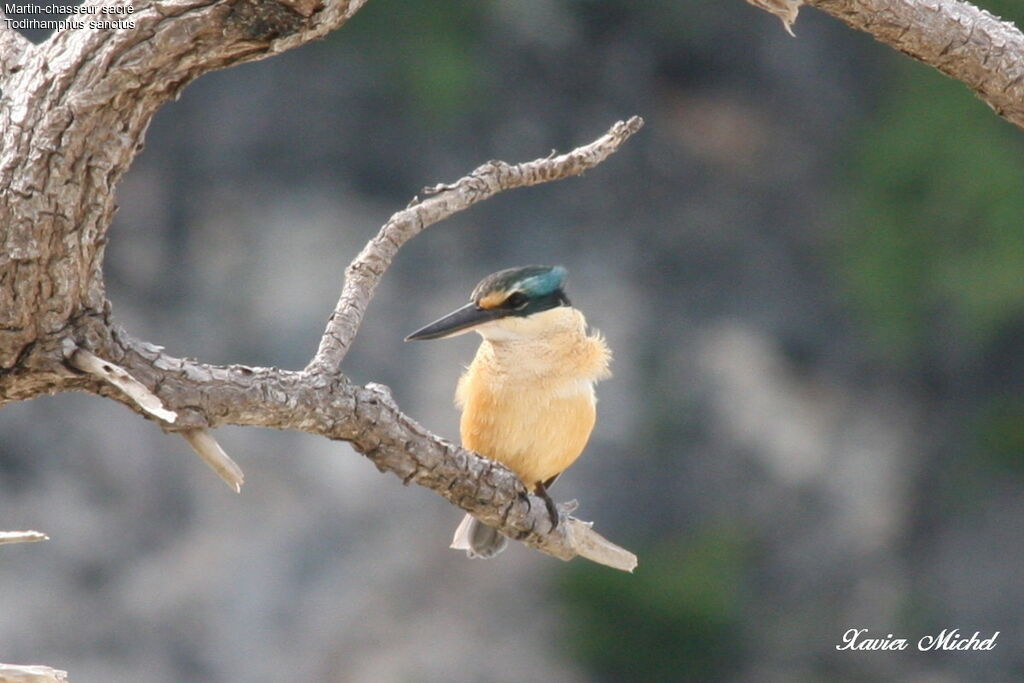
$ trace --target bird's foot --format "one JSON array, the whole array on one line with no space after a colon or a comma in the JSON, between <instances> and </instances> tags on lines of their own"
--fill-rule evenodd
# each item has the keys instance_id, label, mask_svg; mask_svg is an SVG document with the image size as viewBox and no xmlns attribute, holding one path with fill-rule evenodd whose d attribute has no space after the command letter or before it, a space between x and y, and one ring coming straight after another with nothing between
<instances>
[{"instance_id":1,"label":"bird's foot","mask_svg":"<svg viewBox=\"0 0 1024 683\"><path fill-rule=\"evenodd\" d=\"M537 482L535 489L535 493L544 500L549 516L553 530L558 527L559 519L559 513L555 503L548 493L543 483Z\"/></svg>"}]
</instances>

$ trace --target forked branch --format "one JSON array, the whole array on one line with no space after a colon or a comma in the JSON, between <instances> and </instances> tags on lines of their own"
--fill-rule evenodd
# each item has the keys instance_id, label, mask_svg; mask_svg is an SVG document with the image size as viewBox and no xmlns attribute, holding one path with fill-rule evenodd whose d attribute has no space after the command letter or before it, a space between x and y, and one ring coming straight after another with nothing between
<instances>
[{"instance_id":1,"label":"forked branch","mask_svg":"<svg viewBox=\"0 0 1024 683\"><path fill-rule=\"evenodd\" d=\"M84 390L116 400L182 437L236 491L242 483L242 473L209 432L223 423L291 429L348 441L381 469L430 488L513 537L565 560L576 555L605 558L607 563L630 569L636 558L615 559L615 549L585 526L566 521L552 532L541 502L530 497L511 471L439 439L402 413L382 387L354 385L337 370L360 326L374 289L402 245L428 226L502 191L577 175L601 163L643 125L639 117L618 123L602 137L569 153L520 164L490 162L453 183L433 187L393 216L348 267L342 292L313 359L303 372L289 372L274 368L219 367L171 357L160 348L131 338L113 326L102 273L103 246L113 214L116 183L137 153L151 115L186 84L207 71L270 55L320 36L344 23L366 0L270 0L250 3L227 0L177 0L140 6L134 31L59 31L40 46L31 45L15 32L0 30L0 64L3 68L0 126L5 136L0 158L0 293L13 303L0 308L0 404L56 391Z\"/></svg>"},{"instance_id":2,"label":"forked branch","mask_svg":"<svg viewBox=\"0 0 1024 683\"><path fill-rule=\"evenodd\" d=\"M213 366L169 356L161 348L134 339L112 327L96 356L146 387L154 387L163 405L179 417L173 424L164 422L165 430L184 432L195 446L195 435L223 424L259 426L302 431L348 442L381 470L394 473L406 483L417 483L434 491L509 536L564 561L579 556L630 572L636 565L636 556L602 538L586 523L573 519L563 510L560 522L553 530L543 501L529 494L514 473L499 464L458 447L429 432L399 409L387 388L378 384L354 385L337 368L360 325L375 288L401 246L426 227L502 191L578 175L604 161L644 124L638 116L615 124L604 136L569 153L518 164L491 161L456 182L427 189L428 196L393 215L348 267L343 291L316 355L304 372L240 366ZM111 393L109 376L93 373L104 381L97 390L144 414L151 414L123 390Z\"/></svg>"}]
</instances>

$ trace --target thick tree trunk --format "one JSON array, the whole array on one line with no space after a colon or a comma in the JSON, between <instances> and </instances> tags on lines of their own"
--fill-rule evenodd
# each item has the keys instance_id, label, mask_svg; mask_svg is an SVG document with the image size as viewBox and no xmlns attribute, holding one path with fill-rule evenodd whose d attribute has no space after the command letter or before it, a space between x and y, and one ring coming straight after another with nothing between
<instances>
[{"instance_id":1,"label":"thick tree trunk","mask_svg":"<svg viewBox=\"0 0 1024 683\"><path fill-rule=\"evenodd\" d=\"M0 160L0 221L4 231L0 256L0 403L82 386L82 382L64 366L62 341L69 338L101 345L110 321L102 274L103 250L116 205L115 186L141 147L145 129L158 108L194 79L207 71L260 58L316 38L344 23L366 0L336 0L323 4L264 1L202 2L173 0L136 7L134 29L109 31L66 30L37 47L1 24L2 70L0 122L3 138Z\"/></svg>"}]
</instances>

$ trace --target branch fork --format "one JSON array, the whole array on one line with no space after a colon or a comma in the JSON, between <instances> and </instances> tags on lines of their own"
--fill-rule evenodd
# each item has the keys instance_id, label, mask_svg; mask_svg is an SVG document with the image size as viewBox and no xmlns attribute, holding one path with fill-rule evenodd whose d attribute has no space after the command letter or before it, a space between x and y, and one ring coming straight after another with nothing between
<instances>
[{"instance_id":1,"label":"branch fork","mask_svg":"<svg viewBox=\"0 0 1024 683\"><path fill-rule=\"evenodd\" d=\"M643 126L643 119L635 117L615 123L608 132L591 143L559 156L554 150L546 157L515 165L500 161L487 162L454 183L443 183L422 189L423 200L417 197L404 209L394 214L347 268L342 292L322 338L318 351L305 370L309 374L333 372L341 363L358 329L377 284L401 247L409 240L431 225L505 190L561 179L581 174L605 160ZM568 516L563 512L560 524L545 537L528 540L528 545L565 560L581 556L605 565L631 572L638 563L635 555L606 540L592 529L592 525ZM368 384L366 389L379 393L380 401L399 413L388 388L377 384ZM416 480L417 467L402 481ZM502 517L502 523L508 524L508 514Z\"/></svg>"},{"instance_id":2,"label":"branch fork","mask_svg":"<svg viewBox=\"0 0 1024 683\"><path fill-rule=\"evenodd\" d=\"M339 371L379 282L403 244L429 226L503 191L576 176L602 163L644 124L638 116L618 123L594 141L570 151L519 164L491 161L454 182L438 184L388 220L347 268L341 292L315 354L304 371L210 365L171 357L159 348L133 339L113 327L102 272L103 245L115 211L116 184L140 148L148 122L161 106L202 73L267 56L315 39L346 22L366 0L274 0L252 3L223 0L184 0L167 5L147 5L134 14L135 31L60 31L38 46L0 23L0 128L5 132L0 161L0 226L0 255L0 293L13 302L0 311L0 404L61 390L84 389L118 401L180 436L235 492L241 488L244 473L212 436L212 428L228 424L294 429L347 441L382 469L429 487L524 543L565 560L603 545L590 528L568 519L554 530L517 498L522 484L505 469L444 441L415 423L372 387L358 387ZM58 193L44 191L55 179L64 181ZM492 474L497 486L472 478ZM45 301L20 292L44 292Z\"/></svg>"},{"instance_id":3,"label":"branch fork","mask_svg":"<svg viewBox=\"0 0 1024 683\"><path fill-rule=\"evenodd\" d=\"M227 424L293 429L348 442L381 470L431 489L506 535L564 561L579 556L629 571L637 564L635 556L604 539L587 524L562 513L562 522L552 531L545 507L529 500L519 479L504 467L441 439L404 414L382 384L355 385L337 370L360 325L374 290L400 248L425 228L499 192L578 175L600 164L642 127L642 119L635 117L618 123L599 138L568 153L517 164L490 162L393 215L347 268L341 294L323 334L318 351L305 370L299 372L239 366L218 367L169 356L160 348L112 330L104 356L118 360L117 372L109 361L94 360L91 355L76 356L78 365L94 370L103 380L134 389L134 396L114 396L143 413L139 398L145 395L127 377L144 386L158 386L168 410L187 405L190 417L210 428ZM241 472L210 439L205 429L193 431L175 427L235 491L241 483Z\"/></svg>"}]
</instances>

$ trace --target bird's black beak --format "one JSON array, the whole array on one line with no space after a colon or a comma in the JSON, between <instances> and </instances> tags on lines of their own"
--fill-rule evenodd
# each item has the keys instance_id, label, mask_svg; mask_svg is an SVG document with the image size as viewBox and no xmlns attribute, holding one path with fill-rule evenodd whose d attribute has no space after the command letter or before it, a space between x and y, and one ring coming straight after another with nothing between
<instances>
[{"instance_id":1,"label":"bird's black beak","mask_svg":"<svg viewBox=\"0 0 1024 683\"><path fill-rule=\"evenodd\" d=\"M405 341L431 340L449 337L469 330L483 323L491 321L501 317L502 312L494 309L482 309L472 302L429 324L406 337Z\"/></svg>"}]
</instances>

